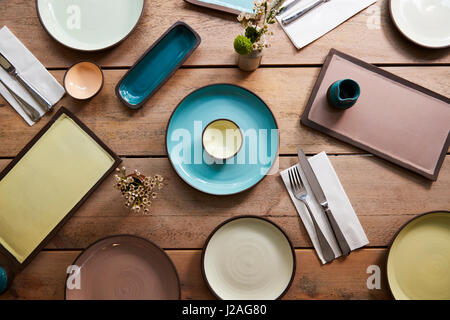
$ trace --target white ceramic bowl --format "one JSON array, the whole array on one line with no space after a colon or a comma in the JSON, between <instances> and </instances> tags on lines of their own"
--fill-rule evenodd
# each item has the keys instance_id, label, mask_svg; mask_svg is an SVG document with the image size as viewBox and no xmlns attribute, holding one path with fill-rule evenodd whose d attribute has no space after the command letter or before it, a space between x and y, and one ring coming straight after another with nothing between
<instances>
[{"instance_id":1,"label":"white ceramic bowl","mask_svg":"<svg viewBox=\"0 0 450 320\"><path fill-rule=\"evenodd\" d=\"M429 48L445 48L450 46L450 0L390 0L390 10L393 21L402 34L416 44Z\"/></svg>"},{"instance_id":2,"label":"white ceramic bowl","mask_svg":"<svg viewBox=\"0 0 450 320\"><path fill-rule=\"evenodd\" d=\"M209 123L205 128L202 135L202 143L205 150L211 157L223 160L228 159L236 155L242 147L243 141L243 136L241 130L235 122L227 119L218 119Z\"/></svg>"}]
</instances>

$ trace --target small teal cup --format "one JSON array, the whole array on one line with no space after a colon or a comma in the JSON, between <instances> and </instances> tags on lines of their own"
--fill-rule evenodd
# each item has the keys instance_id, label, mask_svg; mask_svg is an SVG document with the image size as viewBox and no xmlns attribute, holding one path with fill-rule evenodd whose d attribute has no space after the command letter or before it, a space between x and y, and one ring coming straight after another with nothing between
<instances>
[{"instance_id":1,"label":"small teal cup","mask_svg":"<svg viewBox=\"0 0 450 320\"><path fill-rule=\"evenodd\" d=\"M11 282L11 275L8 269L1 266L0 267L0 295L5 292L8 288Z\"/></svg>"},{"instance_id":2,"label":"small teal cup","mask_svg":"<svg viewBox=\"0 0 450 320\"><path fill-rule=\"evenodd\" d=\"M357 82L351 79L342 79L344 80L339 80L333 83L329 88L327 93L327 97L330 104L335 107L339 109L346 109L351 107L355 104L358 99L360 95L360 88Z\"/></svg>"}]
</instances>

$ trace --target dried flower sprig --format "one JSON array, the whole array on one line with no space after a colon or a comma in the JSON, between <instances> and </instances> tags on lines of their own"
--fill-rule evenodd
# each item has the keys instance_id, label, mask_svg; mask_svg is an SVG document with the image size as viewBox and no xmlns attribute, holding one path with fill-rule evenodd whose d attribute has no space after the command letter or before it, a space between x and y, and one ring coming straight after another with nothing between
<instances>
[{"instance_id":1,"label":"dried flower sprig","mask_svg":"<svg viewBox=\"0 0 450 320\"><path fill-rule=\"evenodd\" d=\"M163 182L164 178L160 175L155 175L152 177L147 177L143 175L137 170L130 174L126 174L126 167L116 169L117 173L115 176L115 180L114 187L120 191L125 199L125 206L135 212L139 212L142 208L144 212L147 215L153 199L157 198L157 192L154 190L161 190L164 186Z\"/></svg>"},{"instance_id":2,"label":"dried flower sprig","mask_svg":"<svg viewBox=\"0 0 450 320\"><path fill-rule=\"evenodd\" d=\"M235 38L234 45L235 51L240 54L245 55L250 53L253 51L260 51L270 46L266 36L266 34L271 35L274 33L269 32L269 25L275 23L275 16L285 9L282 6L285 0L256 0L254 3L253 13L249 13L241 12L237 19L242 25L244 29L243 33Z\"/></svg>"}]
</instances>

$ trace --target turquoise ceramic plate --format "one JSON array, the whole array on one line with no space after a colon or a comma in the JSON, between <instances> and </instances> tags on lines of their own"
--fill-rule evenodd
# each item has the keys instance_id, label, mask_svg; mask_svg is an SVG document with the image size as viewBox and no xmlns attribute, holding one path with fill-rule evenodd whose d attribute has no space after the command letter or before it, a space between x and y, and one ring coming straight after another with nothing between
<instances>
[{"instance_id":1,"label":"turquoise ceramic plate","mask_svg":"<svg viewBox=\"0 0 450 320\"><path fill-rule=\"evenodd\" d=\"M36 4L38 15L42 24L47 32L57 41L70 48L85 51L94 51L104 49L112 46L118 43L127 37L137 24L142 14L144 6L144 0L79 0L75 1L71 0L37 0Z\"/></svg>"},{"instance_id":2,"label":"turquoise ceramic plate","mask_svg":"<svg viewBox=\"0 0 450 320\"><path fill-rule=\"evenodd\" d=\"M241 12L253 13L254 1L252 0L185 0L191 3L197 5L214 9L231 13L238 14Z\"/></svg>"},{"instance_id":3,"label":"turquoise ceramic plate","mask_svg":"<svg viewBox=\"0 0 450 320\"><path fill-rule=\"evenodd\" d=\"M241 192L250 188L262 180L274 163L277 157L279 142L278 128L274 116L264 101L250 91L241 87L229 84L215 84L198 89L183 99L173 113L169 121L166 134L166 146L170 161L178 174L186 183L203 192L216 195L227 195ZM244 136L243 144L237 155L221 163L214 163L202 149L202 132L206 125L217 119L228 119L236 123L240 128Z\"/></svg>"}]
</instances>

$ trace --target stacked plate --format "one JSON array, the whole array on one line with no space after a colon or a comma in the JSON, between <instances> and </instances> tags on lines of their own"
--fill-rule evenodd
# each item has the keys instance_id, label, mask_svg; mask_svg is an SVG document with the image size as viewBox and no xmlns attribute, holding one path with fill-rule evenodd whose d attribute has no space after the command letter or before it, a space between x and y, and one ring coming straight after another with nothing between
<instances>
[{"instance_id":1,"label":"stacked plate","mask_svg":"<svg viewBox=\"0 0 450 320\"><path fill-rule=\"evenodd\" d=\"M241 192L252 187L263 179L274 163L278 154L279 138L278 128L274 116L264 101L255 94L244 88L230 84L214 84L196 90L183 99L174 111L168 123L166 135L166 147L170 161L178 175L189 185L203 192L216 195L228 195ZM238 126L243 135L242 145L235 156L222 162L216 162L209 158L203 148L202 133L207 125L219 119L226 119Z\"/></svg>"}]
</instances>

